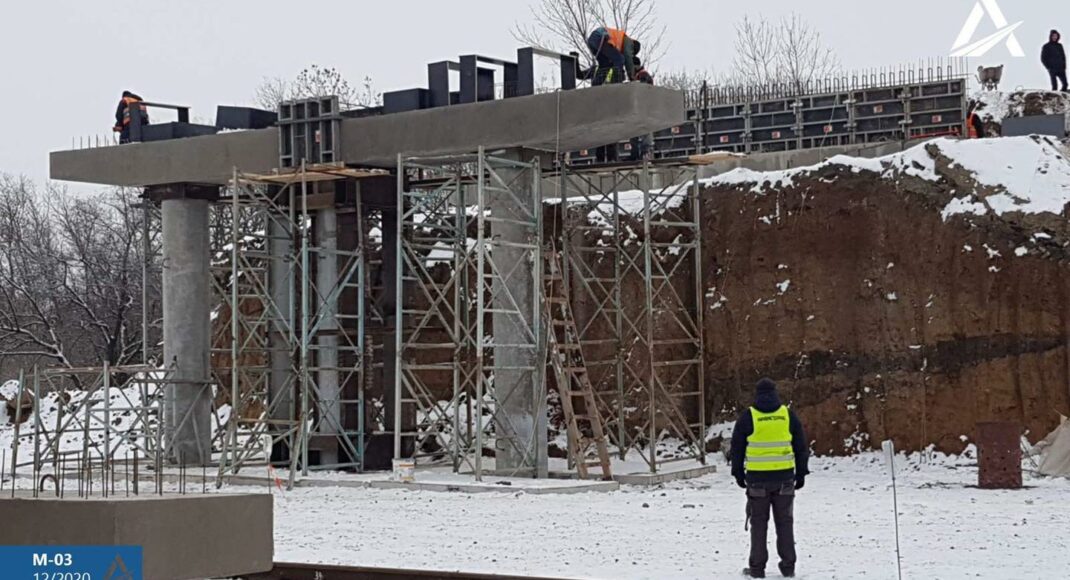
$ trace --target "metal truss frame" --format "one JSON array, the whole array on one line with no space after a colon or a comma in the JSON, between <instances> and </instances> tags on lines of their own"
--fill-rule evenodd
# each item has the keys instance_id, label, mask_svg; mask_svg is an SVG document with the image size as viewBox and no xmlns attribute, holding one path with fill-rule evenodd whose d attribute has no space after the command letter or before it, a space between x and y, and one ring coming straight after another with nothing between
<instances>
[{"instance_id":1,"label":"metal truss frame","mask_svg":"<svg viewBox=\"0 0 1070 580\"><path fill-rule=\"evenodd\" d=\"M698 168L684 163L647 162L640 165L565 169L559 172L566 285L573 301L592 305L588 309L577 308L580 342L610 436L623 459L632 448L639 451L653 473L663 464L674 460L695 459L705 462L704 438L706 427L703 355L702 266ZM662 458L657 445L669 438L681 442L688 452L682 456ZM694 279L693 297L672 284L683 273ZM625 299L625 282L641 283L640 300ZM693 418L684 411L687 407L695 409ZM647 410L640 418L633 409Z\"/></svg>"},{"instance_id":2,"label":"metal truss frame","mask_svg":"<svg viewBox=\"0 0 1070 580\"><path fill-rule=\"evenodd\" d=\"M448 462L456 473L468 469L480 480L485 470L483 450L492 439L499 458L508 453L520 460L515 472L536 470L544 432L536 427L528 438L503 410L521 396L531 396L533 417L545 416L545 339L542 321L542 228L541 173L538 160L528 163L488 154L481 147L476 154L434 158L398 158L398 195L397 308L394 458ZM434 384L450 384L449 400L434 394ZM495 341L493 325L511 342Z\"/></svg>"},{"instance_id":3,"label":"metal truss frame","mask_svg":"<svg viewBox=\"0 0 1070 580\"><path fill-rule=\"evenodd\" d=\"M270 463L288 468L288 485L292 486L299 471L303 475L318 469L363 469L365 438L363 433L365 354L364 319L366 269L362 234L356 248L350 252L320 245L313 235L314 209L309 208L310 184L355 176L338 166L303 166L286 174L263 176L235 172L219 208L221 234L214 237L214 291L231 316L226 347L215 350L233 362L229 367L216 369L229 385L232 408L220 454L218 482L222 482L226 473L236 475L243 466L268 463L270 450L261 444L266 435L283 444L286 459ZM310 439L315 435L334 437L340 452L338 464L311 466L309 460ZM324 372L336 373L340 386L352 380L357 386L357 398L326 397L320 392L319 376ZM338 275L329 287L319 287L313 270L316 260L337 260ZM346 430L338 419L322 411L330 407L343 413L346 406L355 406L359 419L356 431ZM271 357L281 351L293 364L282 381L272 381ZM338 302L341 294L355 289L357 313L339 314ZM323 336L332 336L335 359L325 362L320 343ZM271 273L286 280L285 300L278 299L272 288ZM289 251L276 250L272 238L278 238ZM356 332L346 330L345 320L356 321ZM363 220L359 199L356 208L359 222Z\"/></svg>"}]
</instances>

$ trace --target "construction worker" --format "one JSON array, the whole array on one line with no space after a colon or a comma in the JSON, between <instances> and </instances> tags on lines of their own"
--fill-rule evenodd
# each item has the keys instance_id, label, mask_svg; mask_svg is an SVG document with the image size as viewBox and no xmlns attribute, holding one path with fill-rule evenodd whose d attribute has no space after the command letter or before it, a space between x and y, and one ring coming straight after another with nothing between
<instances>
[{"instance_id":1,"label":"construction worker","mask_svg":"<svg viewBox=\"0 0 1070 580\"><path fill-rule=\"evenodd\" d=\"M968 133L968 139L977 139L985 137L985 130L983 122L977 113L975 108L971 108L967 117Z\"/></svg>"},{"instance_id":2,"label":"construction worker","mask_svg":"<svg viewBox=\"0 0 1070 580\"><path fill-rule=\"evenodd\" d=\"M634 58L639 54L641 47L640 42L627 36L624 31L606 27L599 27L592 32L587 40L587 44L595 60L594 66L579 72L579 79L591 80L593 86L637 80L634 64Z\"/></svg>"},{"instance_id":3,"label":"construction worker","mask_svg":"<svg viewBox=\"0 0 1070 580\"><path fill-rule=\"evenodd\" d=\"M1059 91L1059 81L1061 81L1061 92L1070 92L1068 88L1067 73L1067 61L1064 48L1061 43L1061 34L1056 30L1050 30L1049 42L1043 46L1041 58L1043 64L1050 76L1052 91Z\"/></svg>"},{"instance_id":4,"label":"construction worker","mask_svg":"<svg viewBox=\"0 0 1070 580\"><path fill-rule=\"evenodd\" d=\"M631 150L630 161L637 162L645 159L652 158L654 143L653 134L648 134L641 137L635 137L630 140ZM644 68L640 58L636 56L633 59L635 74L635 81L650 85L654 85L654 77Z\"/></svg>"},{"instance_id":5,"label":"construction worker","mask_svg":"<svg viewBox=\"0 0 1070 580\"><path fill-rule=\"evenodd\" d=\"M130 127L132 119L132 110L135 106L140 112L140 124L145 125L149 124L149 119L147 108L143 103L143 99L130 91L123 91L122 96L117 108L115 116L116 123L112 131L120 133L120 143L130 143Z\"/></svg>"},{"instance_id":6,"label":"construction worker","mask_svg":"<svg viewBox=\"0 0 1070 580\"><path fill-rule=\"evenodd\" d=\"M766 544L769 518L771 509L776 529L779 570L784 577L794 577L797 560L793 527L793 504L796 491L803 488L808 470L808 448L803 427L797 416L779 400L775 383L768 378L758 382L754 404L740 415L734 428L731 446L732 472L738 486L747 490L747 512L751 535L751 546L748 566L743 573L754 578L765 578L765 569L769 556Z\"/></svg>"}]
</instances>

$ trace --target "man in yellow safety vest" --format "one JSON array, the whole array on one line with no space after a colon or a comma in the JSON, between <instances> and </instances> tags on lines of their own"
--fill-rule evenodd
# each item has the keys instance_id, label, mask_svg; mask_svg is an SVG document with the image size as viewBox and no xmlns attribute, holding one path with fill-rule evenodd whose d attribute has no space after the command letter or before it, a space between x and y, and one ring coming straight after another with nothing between
<instances>
[{"instance_id":1,"label":"man in yellow safety vest","mask_svg":"<svg viewBox=\"0 0 1070 580\"><path fill-rule=\"evenodd\" d=\"M772 511L777 537L777 551L780 558L779 569L784 577L793 577L797 560L793 528L793 502L796 490L803 488L808 470L809 451L803 427L797 416L780 401L774 381L763 378L758 384L754 404L741 414L734 428L731 446L732 474L740 487L747 490L747 512L751 528L751 545L749 563L743 574L756 578L764 578L769 555L766 543L770 511Z\"/></svg>"}]
</instances>

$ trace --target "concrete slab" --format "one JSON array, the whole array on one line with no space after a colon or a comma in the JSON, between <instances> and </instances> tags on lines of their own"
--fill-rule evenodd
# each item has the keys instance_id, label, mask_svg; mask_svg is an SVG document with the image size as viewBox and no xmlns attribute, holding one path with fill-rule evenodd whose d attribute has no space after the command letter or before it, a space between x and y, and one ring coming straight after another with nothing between
<instances>
[{"instance_id":1,"label":"concrete slab","mask_svg":"<svg viewBox=\"0 0 1070 580\"><path fill-rule=\"evenodd\" d=\"M340 160L353 165L394 168L398 154L421 156L469 153L482 146L488 149L525 148L547 151L584 149L679 125L687 120L682 92L637 82L454 106L343 121ZM51 179L133 187L174 183L223 184L230 178L234 166L245 172L268 172L278 166L278 131L274 128L158 142L140 143L73 151L57 151L50 154Z\"/></svg>"},{"instance_id":2,"label":"concrete slab","mask_svg":"<svg viewBox=\"0 0 1070 580\"><path fill-rule=\"evenodd\" d=\"M568 494L617 491L621 486L618 482L566 480L554 480L546 479L540 480L488 477L482 482L477 482L469 478L468 482L458 481L419 480L412 483L403 483L386 480L369 482L368 487L376 489L399 489L419 491L470 493L522 493L535 495L556 494ZM541 485L531 485L531 482L541 482Z\"/></svg>"},{"instance_id":3,"label":"concrete slab","mask_svg":"<svg viewBox=\"0 0 1070 580\"><path fill-rule=\"evenodd\" d=\"M143 547L144 578L165 580L233 576L271 570L273 557L273 498L269 495L179 495L90 498L67 497L63 499L44 497L35 499L26 494L12 498L5 494L0 500L0 534L0 545L139 545Z\"/></svg>"},{"instance_id":4,"label":"concrete slab","mask_svg":"<svg viewBox=\"0 0 1070 580\"><path fill-rule=\"evenodd\" d=\"M614 475L613 480L622 485L645 486L654 486L670 482L697 478L717 472L716 466L708 465L706 466L690 466L674 469L670 466L665 466L657 474L645 473L635 473Z\"/></svg>"}]
</instances>

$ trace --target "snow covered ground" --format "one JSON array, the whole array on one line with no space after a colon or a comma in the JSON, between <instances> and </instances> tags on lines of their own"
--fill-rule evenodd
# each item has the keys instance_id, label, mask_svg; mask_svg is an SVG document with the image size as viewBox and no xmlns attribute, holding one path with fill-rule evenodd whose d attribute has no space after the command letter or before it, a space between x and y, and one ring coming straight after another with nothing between
<instances>
[{"instance_id":1,"label":"snow covered ground","mask_svg":"<svg viewBox=\"0 0 1070 580\"><path fill-rule=\"evenodd\" d=\"M289 492L276 492L276 560L539 575L568 578L615 579L701 579L738 577L747 557L748 535L743 528L744 498L722 465L718 474L650 489L627 487L617 492L568 495L473 494L336 488L298 488ZM903 577L933 579L1066 578L1070 565L1070 480L1027 477L1027 488L1019 491L985 491L976 489L976 466L970 458L900 457L898 461ZM878 453L838 459L815 458L812 473L796 502L796 528L800 579L893 579L896 574L892 495L888 473Z\"/></svg>"}]
</instances>

